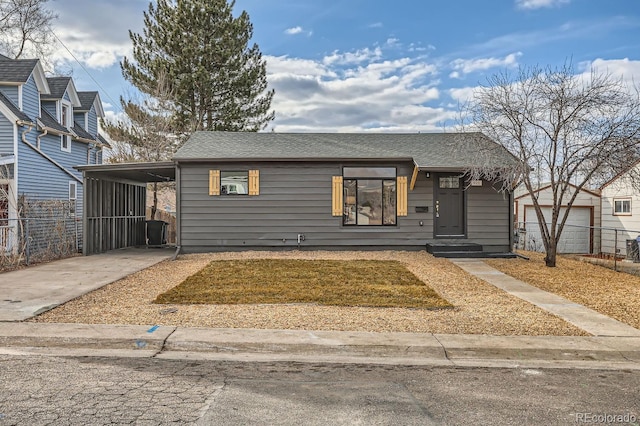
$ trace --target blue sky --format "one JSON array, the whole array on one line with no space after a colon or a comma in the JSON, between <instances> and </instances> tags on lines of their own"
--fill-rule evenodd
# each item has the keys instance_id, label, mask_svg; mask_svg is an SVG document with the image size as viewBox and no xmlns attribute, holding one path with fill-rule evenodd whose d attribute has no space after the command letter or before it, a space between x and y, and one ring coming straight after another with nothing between
<instances>
[{"instance_id":1,"label":"blue sky","mask_svg":"<svg viewBox=\"0 0 640 426\"><path fill-rule=\"evenodd\" d=\"M441 131L452 127L459 107L479 84L484 84L489 76L506 70L517 71L519 66L559 66L571 59L577 73L587 72L592 67L640 84L640 0L456 0L442 1L408 0L236 0L235 11L247 10L254 26L254 38L267 62L269 85L277 91L272 105L277 119L266 129L281 132L362 132L415 132ZM83 65L78 65L61 45L58 50L60 65L72 68L78 90L95 90L97 81L109 117L120 113L114 104L120 96L134 96L135 91L120 76L119 61L132 53L127 30L142 32L143 11L148 7L149 0L51 0L50 5L59 15L55 33Z\"/></svg>"}]
</instances>

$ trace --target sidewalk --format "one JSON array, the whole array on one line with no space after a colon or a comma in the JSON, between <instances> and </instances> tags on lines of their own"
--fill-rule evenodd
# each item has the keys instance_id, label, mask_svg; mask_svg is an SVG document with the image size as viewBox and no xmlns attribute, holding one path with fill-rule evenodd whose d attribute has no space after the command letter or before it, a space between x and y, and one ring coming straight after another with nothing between
<instances>
[{"instance_id":1,"label":"sidewalk","mask_svg":"<svg viewBox=\"0 0 640 426\"><path fill-rule=\"evenodd\" d=\"M218 360L244 362L275 362L352 363L439 366L526 367L621 369L640 370L640 337L584 337L459 335L416 333L391 333L238 329L210 329L155 326L15 323L0 323L0 355L23 355L149 357L168 359Z\"/></svg>"}]
</instances>

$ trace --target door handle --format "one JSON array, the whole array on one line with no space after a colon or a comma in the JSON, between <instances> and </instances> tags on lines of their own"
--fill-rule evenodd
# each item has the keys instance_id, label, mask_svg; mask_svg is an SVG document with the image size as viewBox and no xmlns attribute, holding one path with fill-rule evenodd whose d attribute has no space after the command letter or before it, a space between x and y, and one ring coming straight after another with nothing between
<instances>
[{"instance_id":1,"label":"door handle","mask_svg":"<svg viewBox=\"0 0 640 426\"><path fill-rule=\"evenodd\" d=\"M439 202L440 201L436 200L435 209L436 210L435 212L436 214L435 213L436 218L439 218Z\"/></svg>"}]
</instances>

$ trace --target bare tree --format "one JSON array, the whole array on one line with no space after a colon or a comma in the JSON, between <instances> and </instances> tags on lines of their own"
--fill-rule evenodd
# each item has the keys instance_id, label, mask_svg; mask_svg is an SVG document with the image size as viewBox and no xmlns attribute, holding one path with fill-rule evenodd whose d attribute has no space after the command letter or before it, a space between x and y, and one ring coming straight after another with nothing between
<instances>
[{"instance_id":1,"label":"bare tree","mask_svg":"<svg viewBox=\"0 0 640 426\"><path fill-rule=\"evenodd\" d=\"M506 72L490 77L487 85L476 90L472 99L464 109L465 126L479 130L509 150L518 160L517 170L497 171L505 174L503 181L509 183L521 183L531 196L546 253L545 264L553 268L556 264L557 246L573 203L582 188L598 187L620 172L631 170L640 157L640 97L636 87L630 87L610 74L592 69L590 73L576 75L573 66L569 63L557 69L535 67L523 68L514 76ZM543 182L548 185L553 195L550 217L546 217L536 195ZM495 168L481 168L469 171L473 178L497 173ZM485 163L491 163L488 154ZM634 180L640 183L640 174Z\"/></svg>"},{"instance_id":2,"label":"bare tree","mask_svg":"<svg viewBox=\"0 0 640 426\"><path fill-rule=\"evenodd\" d=\"M54 41L52 26L53 21L57 19L57 15L46 7L47 0L0 0L0 51L15 60L28 55L45 60L49 55L51 47Z\"/></svg>"},{"instance_id":3,"label":"bare tree","mask_svg":"<svg viewBox=\"0 0 640 426\"><path fill-rule=\"evenodd\" d=\"M114 163L121 162L160 161L170 160L184 140L184 135L176 133L173 104L168 100L170 96L163 79L161 77L156 90L155 96L144 95L139 99L134 100L121 98L120 103L126 117L109 120L102 120L101 125L112 141L113 150L109 161ZM157 211L159 185L156 181L153 185L153 203L151 213L153 219Z\"/></svg>"}]
</instances>

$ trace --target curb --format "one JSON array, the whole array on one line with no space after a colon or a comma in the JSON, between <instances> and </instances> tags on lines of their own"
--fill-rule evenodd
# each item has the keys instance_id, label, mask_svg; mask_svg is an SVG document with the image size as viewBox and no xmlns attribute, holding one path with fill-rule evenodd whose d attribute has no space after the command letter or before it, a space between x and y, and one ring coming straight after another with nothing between
<instances>
[{"instance_id":1,"label":"curb","mask_svg":"<svg viewBox=\"0 0 640 426\"><path fill-rule=\"evenodd\" d=\"M68 351L71 356L142 356L172 359L179 358L227 360L232 361L276 361L362 363L408 365L497 365L510 366L523 363L539 363L560 366L564 364L598 367L604 362L626 368L640 369L640 337L525 336L454 335L450 334L350 332L288 330L222 329L189 328L166 326L151 326L30 323L0 323L0 346L5 354L20 353L63 355Z\"/></svg>"}]
</instances>

